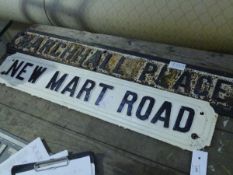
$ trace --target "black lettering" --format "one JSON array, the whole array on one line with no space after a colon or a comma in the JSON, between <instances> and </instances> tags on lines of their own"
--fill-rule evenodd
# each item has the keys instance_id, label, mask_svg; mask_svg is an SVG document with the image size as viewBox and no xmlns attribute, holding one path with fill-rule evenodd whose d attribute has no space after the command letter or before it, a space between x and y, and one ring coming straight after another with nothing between
<instances>
[{"instance_id":1,"label":"black lettering","mask_svg":"<svg viewBox=\"0 0 233 175\"><path fill-rule=\"evenodd\" d=\"M195 111L191 108L182 106L177 117L175 124L173 128L173 130L181 132L188 132L190 129L192 125L195 113ZM189 113L189 114L184 127L181 127L180 125L185 112L185 111Z\"/></svg>"},{"instance_id":2,"label":"black lettering","mask_svg":"<svg viewBox=\"0 0 233 175\"><path fill-rule=\"evenodd\" d=\"M117 74L121 74L121 67L124 62L126 58L125 57L121 57L117 64L116 65L113 71L113 73Z\"/></svg>"},{"instance_id":3,"label":"black lettering","mask_svg":"<svg viewBox=\"0 0 233 175\"><path fill-rule=\"evenodd\" d=\"M124 96L121 103L118 108L117 112L120 113L121 113L123 109L126 104L128 105L127 111L127 115L130 116L132 115L133 104L136 102L137 98L137 94L133 92L129 91L127 91ZM131 99L128 98L131 97Z\"/></svg>"},{"instance_id":4,"label":"black lettering","mask_svg":"<svg viewBox=\"0 0 233 175\"><path fill-rule=\"evenodd\" d=\"M90 97L90 94L93 89L95 86L95 82L91 80L87 79L89 80L86 80L86 81L79 92L77 96L77 97L79 100L84 93L85 91L85 94L84 101L88 101Z\"/></svg>"},{"instance_id":5,"label":"black lettering","mask_svg":"<svg viewBox=\"0 0 233 175\"><path fill-rule=\"evenodd\" d=\"M154 117L151 121L151 123L157 123L158 119L159 120L164 122L164 127L167 128L169 127L170 118L172 105L170 102L166 101L162 104L162 105L158 111L155 115ZM162 117L162 114L165 113L164 117Z\"/></svg>"},{"instance_id":6,"label":"black lettering","mask_svg":"<svg viewBox=\"0 0 233 175\"><path fill-rule=\"evenodd\" d=\"M31 41L35 36L31 35L26 35L26 34L22 36L21 36L15 40L15 45L18 49L29 48Z\"/></svg>"},{"instance_id":7,"label":"black lettering","mask_svg":"<svg viewBox=\"0 0 233 175\"><path fill-rule=\"evenodd\" d=\"M69 60L74 56L78 49L78 46L74 44L73 44L69 46L63 51L63 52L60 57L61 57L61 58L66 60L67 58Z\"/></svg>"},{"instance_id":8,"label":"black lettering","mask_svg":"<svg viewBox=\"0 0 233 175\"><path fill-rule=\"evenodd\" d=\"M190 73L186 71L186 72L183 73L177 81L173 87L176 91L177 90L181 88L179 87L183 88L183 92L188 93L190 93L191 87L191 75Z\"/></svg>"},{"instance_id":9,"label":"black lettering","mask_svg":"<svg viewBox=\"0 0 233 175\"><path fill-rule=\"evenodd\" d=\"M169 70L166 64L165 66L163 66L156 81L156 84L166 89L168 89L172 88L178 78L181 75L182 71L174 69L170 69L169 67Z\"/></svg>"},{"instance_id":10,"label":"black lettering","mask_svg":"<svg viewBox=\"0 0 233 175\"><path fill-rule=\"evenodd\" d=\"M75 91L77 87L79 81L79 77L75 76L67 85L61 92L62 94L66 94L64 93L69 92L70 93L70 97L73 97L75 93Z\"/></svg>"},{"instance_id":11,"label":"black lettering","mask_svg":"<svg viewBox=\"0 0 233 175\"><path fill-rule=\"evenodd\" d=\"M57 43L52 49L51 48L50 55L54 57L58 57L62 52L61 50L65 48L66 46L66 44L62 42Z\"/></svg>"},{"instance_id":12,"label":"black lettering","mask_svg":"<svg viewBox=\"0 0 233 175\"><path fill-rule=\"evenodd\" d=\"M157 86L158 85L163 86L163 85L162 81L161 81L163 77L164 77L167 70L167 66L165 66L167 65L163 66L156 81Z\"/></svg>"},{"instance_id":13,"label":"black lettering","mask_svg":"<svg viewBox=\"0 0 233 175\"><path fill-rule=\"evenodd\" d=\"M76 66L77 64L78 66L83 64L83 63L86 59L92 50L93 49L88 48L80 47L76 54L75 55L72 60Z\"/></svg>"},{"instance_id":14,"label":"black lettering","mask_svg":"<svg viewBox=\"0 0 233 175\"><path fill-rule=\"evenodd\" d=\"M153 83L155 82L147 81L146 77L150 76L154 78L155 77L153 77L155 73L157 70L158 69L156 64L150 63L149 62L145 64L147 65L144 67L142 72L139 78L139 80L141 83L145 83L151 85L153 84L151 83L155 84Z\"/></svg>"},{"instance_id":15,"label":"black lettering","mask_svg":"<svg viewBox=\"0 0 233 175\"><path fill-rule=\"evenodd\" d=\"M45 42L46 43L42 45L38 50L38 52L45 54L48 54L50 50L55 43L55 41L50 39L49 39Z\"/></svg>"},{"instance_id":16,"label":"black lettering","mask_svg":"<svg viewBox=\"0 0 233 175\"><path fill-rule=\"evenodd\" d=\"M15 75L23 64L24 64L24 61L21 61L19 64L19 60L18 60L14 61L14 62L10 68L6 71L1 72L1 74L6 75L7 75L11 72L10 76L12 77L16 76Z\"/></svg>"},{"instance_id":17,"label":"black lettering","mask_svg":"<svg viewBox=\"0 0 233 175\"><path fill-rule=\"evenodd\" d=\"M112 57L112 54L108 53L107 52L103 61L100 65L99 68L100 70L104 70L107 71L107 65Z\"/></svg>"},{"instance_id":18,"label":"black lettering","mask_svg":"<svg viewBox=\"0 0 233 175\"><path fill-rule=\"evenodd\" d=\"M97 67L99 63L102 53L101 51L97 50L94 54L89 57L91 58L89 58L83 63L82 67L88 68L88 69L92 70L96 70Z\"/></svg>"},{"instance_id":19,"label":"black lettering","mask_svg":"<svg viewBox=\"0 0 233 175\"><path fill-rule=\"evenodd\" d=\"M202 76L198 78L196 85L194 89L194 93L200 96L202 96L207 97L207 96L209 93L209 89L212 83L212 78L209 76Z\"/></svg>"},{"instance_id":20,"label":"black lettering","mask_svg":"<svg viewBox=\"0 0 233 175\"><path fill-rule=\"evenodd\" d=\"M58 78L60 72L58 71L57 70L49 82L46 86L47 89L58 91L61 86L65 80L68 74L64 74L60 77L62 78Z\"/></svg>"},{"instance_id":21,"label":"black lettering","mask_svg":"<svg viewBox=\"0 0 233 175\"><path fill-rule=\"evenodd\" d=\"M48 68L37 66L36 66L33 72L28 81L28 82L33 83L35 83L38 79L47 69Z\"/></svg>"},{"instance_id":22,"label":"black lettering","mask_svg":"<svg viewBox=\"0 0 233 175\"><path fill-rule=\"evenodd\" d=\"M102 100L108 89L112 90L114 87L103 83L100 83L99 86L103 88L102 89L95 103L95 105L99 105L99 104Z\"/></svg>"},{"instance_id":23,"label":"black lettering","mask_svg":"<svg viewBox=\"0 0 233 175\"><path fill-rule=\"evenodd\" d=\"M21 33L21 35L16 36L13 42L14 47L16 48L20 48L20 45L24 39L24 37Z\"/></svg>"},{"instance_id":24,"label":"black lettering","mask_svg":"<svg viewBox=\"0 0 233 175\"><path fill-rule=\"evenodd\" d=\"M22 75L24 73L26 73L26 69L28 66L31 67L34 65L30 63L26 63L22 69L21 70L16 77L16 79L23 80L24 80L24 76L23 78Z\"/></svg>"},{"instance_id":25,"label":"black lettering","mask_svg":"<svg viewBox=\"0 0 233 175\"><path fill-rule=\"evenodd\" d=\"M229 82L225 80L218 80L217 82L212 96L213 100L216 100L220 102L225 102L226 100L226 98L223 98L227 96L227 92L226 89L228 88L223 89L223 85L226 85L231 87L228 87L232 89L233 87L233 83Z\"/></svg>"},{"instance_id":26,"label":"black lettering","mask_svg":"<svg viewBox=\"0 0 233 175\"><path fill-rule=\"evenodd\" d=\"M30 48L34 50L35 53L40 47L44 39L45 38L39 37L35 37L35 41L31 43L31 44Z\"/></svg>"},{"instance_id":27,"label":"black lettering","mask_svg":"<svg viewBox=\"0 0 233 175\"><path fill-rule=\"evenodd\" d=\"M142 119L140 120L144 120L148 119L149 115L150 115L155 102L155 99L151 97L147 96L144 96L141 101L138 107L136 114L137 118ZM143 114L141 114L142 110L144 106L147 101L149 102L149 104L147 108L145 113Z\"/></svg>"}]
</instances>

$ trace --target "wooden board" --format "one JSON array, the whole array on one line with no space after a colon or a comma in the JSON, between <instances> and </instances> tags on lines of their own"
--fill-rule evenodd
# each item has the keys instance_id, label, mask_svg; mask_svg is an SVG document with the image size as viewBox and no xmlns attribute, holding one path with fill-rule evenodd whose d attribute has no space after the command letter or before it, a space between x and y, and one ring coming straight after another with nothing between
<instances>
[{"instance_id":1,"label":"wooden board","mask_svg":"<svg viewBox=\"0 0 233 175\"><path fill-rule=\"evenodd\" d=\"M0 85L0 128L4 129L29 141L38 136L44 137L53 152L65 149L77 152L89 150L94 151L97 156L97 171L99 175L106 174L122 175L125 174L142 174L146 175L157 174L189 174L191 159L191 152L185 151L165 143L119 127L91 117L86 115L29 95L25 93ZM38 26L36 29L40 31L49 31L60 35L67 36L94 43L117 47L149 54L157 54L166 58L174 58L174 60L187 62L191 64L212 68L212 69L225 70L230 73L233 73L232 65L233 61L233 56L179 48L166 45L154 44L126 39L69 30L59 29L58 28L51 30L51 28L46 26ZM232 151L233 153L233 120L228 117L220 116L218 121L211 147L204 149L209 152L208 169L208 174L219 175L228 175L233 173L233 168L231 164L233 160ZM221 65L217 66L219 63L220 58Z\"/></svg>"}]
</instances>

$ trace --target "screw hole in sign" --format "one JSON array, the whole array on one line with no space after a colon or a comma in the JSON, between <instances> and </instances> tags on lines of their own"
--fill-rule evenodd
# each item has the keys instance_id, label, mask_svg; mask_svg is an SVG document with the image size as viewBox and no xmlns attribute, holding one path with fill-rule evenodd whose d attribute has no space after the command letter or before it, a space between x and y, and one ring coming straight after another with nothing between
<instances>
[{"instance_id":1,"label":"screw hole in sign","mask_svg":"<svg viewBox=\"0 0 233 175\"><path fill-rule=\"evenodd\" d=\"M193 138L194 140L199 138L199 137L196 133L192 133L191 136L192 140Z\"/></svg>"}]
</instances>

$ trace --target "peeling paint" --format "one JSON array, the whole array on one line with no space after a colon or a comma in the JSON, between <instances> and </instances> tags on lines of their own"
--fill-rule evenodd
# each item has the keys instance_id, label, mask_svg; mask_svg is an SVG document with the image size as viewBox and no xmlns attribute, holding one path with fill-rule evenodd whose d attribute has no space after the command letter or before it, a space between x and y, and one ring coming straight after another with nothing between
<instances>
[{"instance_id":1,"label":"peeling paint","mask_svg":"<svg viewBox=\"0 0 233 175\"><path fill-rule=\"evenodd\" d=\"M90 44L84 44L69 38L61 38L61 37L49 34L43 34L31 31L27 31L18 35L9 45L8 52L22 52L36 56L42 57L46 59L94 71L130 81L175 93L181 94L190 97L207 101L211 103L217 113L223 115L233 117L233 74L225 78L226 73L219 73L201 68L196 67L189 65L187 65L185 70L177 70L168 67L168 61L163 58L149 56L139 55L136 53L124 52L124 50L114 50L114 48L106 48L103 46L93 46Z\"/></svg>"}]
</instances>

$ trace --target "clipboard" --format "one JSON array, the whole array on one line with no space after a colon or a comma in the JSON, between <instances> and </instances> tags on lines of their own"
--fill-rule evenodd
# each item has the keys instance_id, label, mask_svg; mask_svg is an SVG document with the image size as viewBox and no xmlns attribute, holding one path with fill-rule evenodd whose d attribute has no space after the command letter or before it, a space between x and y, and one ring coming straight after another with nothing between
<instances>
[{"instance_id":1,"label":"clipboard","mask_svg":"<svg viewBox=\"0 0 233 175\"><path fill-rule=\"evenodd\" d=\"M13 175L48 175L46 174L55 175L60 175L67 174L71 175L79 173L81 175L95 175L94 156L95 155L91 152L84 152L86 153L72 154L71 154L66 157L59 158L55 159L52 159L45 161L30 163L21 165L17 165L12 168L11 173Z\"/></svg>"},{"instance_id":2,"label":"clipboard","mask_svg":"<svg viewBox=\"0 0 233 175\"><path fill-rule=\"evenodd\" d=\"M0 164L0 174L9 175L11 175L11 170L14 165L26 164L28 163L42 161L50 159L50 154L49 156L48 151L45 146L41 138L37 138L27 145L10 157L7 160Z\"/></svg>"}]
</instances>

